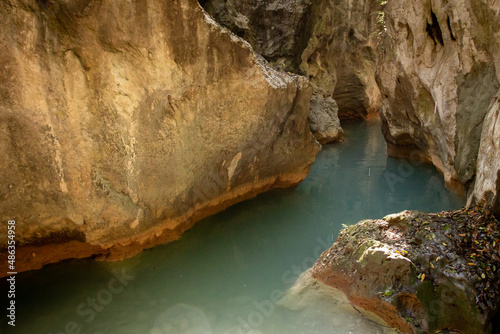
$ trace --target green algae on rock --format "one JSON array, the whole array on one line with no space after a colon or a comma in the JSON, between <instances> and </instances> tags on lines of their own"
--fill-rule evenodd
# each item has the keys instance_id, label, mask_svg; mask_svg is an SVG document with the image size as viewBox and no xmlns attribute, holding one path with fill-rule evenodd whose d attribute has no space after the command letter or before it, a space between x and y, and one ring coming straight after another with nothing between
<instances>
[{"instance_id":1,"label":"green algae on rock","mask_svg":"<svg viewBox=\"0 0 500 334\"><path fill-rule=\"evenodd\" d=\"M470 334L491 333L491 320L499 307L499 275L497 269L500 265L498 253L500 237L498 220L480 209L462 210L429 214L413 211L407 211L387 216L380 220L365 220L342 230L337 240L331 248L323 253L312 269L312 277L344 292L351 303L373 312L389 324L397 328L404 333L435 333L441 330L449 330Z\"/></svg>"}]
</instances>

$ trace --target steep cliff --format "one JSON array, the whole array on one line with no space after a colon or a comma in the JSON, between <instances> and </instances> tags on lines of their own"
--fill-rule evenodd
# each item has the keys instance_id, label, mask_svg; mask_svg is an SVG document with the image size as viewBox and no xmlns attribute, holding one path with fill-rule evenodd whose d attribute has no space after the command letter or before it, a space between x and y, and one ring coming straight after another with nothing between
<instances>
[{"instance_id":1,"label":"steep cliff","mask_svg":"<svg viewBox=\"0 0 500 334\"><path fill-rule=\"evenodd\" d=\"M456 0L444 1L415 1L405 2L389 1L385 9L387 33L380 46L378 77L383 97L382 117L384 124L384 133L393 155L407 154L415 150L423 150L428 158L443 174L449 186L467 195L469 204L485 204L500 214L498 191L500 187L498 128L498 100L500 84L500 2L495 0L467 1Z\"/></svg>"},{"instance_id":2,"label":"steep cliff","mask_svg":"<svg viewBox=\"0 0 500 334\"><path fill-rule=\"evenodd\" d=\"M336 1L322 0L314 2L310 13L307 45L300 55L299 72L309 77L318 92L323 95L331 95L336 101L339 106L339 119L362 119L367 117L371 114L377 113L380 107L380 93L375 78L377 55L376 50L378 38L379 25L377 21L377 13L381 6L378 0L346 1Z\"/></svg>"},{"instance_id":3,"label":"steep cliff","mask_svg":"<svg viewBox=\"0 0 500 334\"><path fill-rule=\"evenodd\" d=\"M8 0L0 3L0 129L2 166L0 171L1 221L16 219L17 271L36 268L48 263L72 257L97 256L110 259L119 259L159 243L176 239L197 220L271 188L296 185L306 176L319 148L309 129L307 119L312 89L305 78L280 73L268 67L245 42L223 29L207 16L195 0L126 2L106 0L29 1L25 0ZM6 224L0 224L1 246L6 244Z\"/></svg>"},{"instance_id":4,"label":"steep cliff","mask_svg":"<svg viewBox=\"0 0 500 334\"><path fill-rule=\"evenodd\" d=\"M307 42L308 34L306 30L312 2L311 0L246 0L242 1L224 0L206 0L201 2L209 14L213 16L215 20L249 42L257 53L269 60L280 61L280 65L291 66L296 62L297 57L302 51Z\"/></svg>"},{"instance_id":5,"label":"steep cliff","mask_svg":"<svg viewBox=\"0 0 500 334\"><path fill-rule=\"evenodd\" d=\"M311 108L310 119L313 133L320 142L324 143L343 140L343 133L339 123L339 119L365 118L377 112L380 107L380 93L375 80L376 46L378 26L376 13L381 6L377 0L367 0L352 2L341 1L279 0L266 1L258 0L235 1L229 0L207 0L202 2L206 10L220 23L248 41L256 51L273 63L274 67L281 70L294 72L308 77L314 89L315 102ZM317 127L321 122L327 122L327 127Z\"/></svg>"},{"instance_id":6,"label":"steep cliff","mask_svg":"<svg viewBox=\"0 0 500 334\"><path fill-rule=\"evenodd\" d=\"M426 0L405 2L373 0L354 1L263 0L205 0L204 6L219 22L248 39L255 49L274 63L275 67L307 76L312 83L316 102L311 109L310 118L311 127L317 139L323 142L334 141L336 130L328 135L318 124L329 123L332 130L339 119L365 118L382 108L383 130L389 145L389 154L395 156L408 156L413 152L423 151L431 162L442 172L449 187L460 193L467 195L469 204L481 204L500 212L497 190L500 186L498 144L492 135L497 131L498 100L500 85L500 4L498 0L465 1L461 0L439 1ZM338 107L338 113L328 111L337 109L329 102L333 97Z\"/></svg>"},{"instance_id":7,"label":"steep cliff","mask_svg":"<svg viewBox=\"0 0 500 334\"><path fill-rule=\"evenodd\" d=\"M338 105L340 118L365 118L371 113L377 112L380 106L380 94L375 80L376 50L377 33L379 28L377 21L377 12L381 7L378 0L367 0L352 2L346 1L274 0L270 1L256 0L235 1L231 0L208 0L203 2L206 10L220 23L246 39L256 51L283 69L300 73L310 78L316 94L328 98L333 97Z\"/></svg>"},{"instance_id":8,"label":"steep cliff","mask_svg":"<svg viewBox=\"0 0 500 334\"><path fill-rule=\"evenodd\" d=\"M468 199L468 205L477 204L494 210L500 216L500 122L500 98L496 98L488 110L485 118L483 124L476 166L476 178L471 189L471 194Z\"/></svg>"}]
</instances>

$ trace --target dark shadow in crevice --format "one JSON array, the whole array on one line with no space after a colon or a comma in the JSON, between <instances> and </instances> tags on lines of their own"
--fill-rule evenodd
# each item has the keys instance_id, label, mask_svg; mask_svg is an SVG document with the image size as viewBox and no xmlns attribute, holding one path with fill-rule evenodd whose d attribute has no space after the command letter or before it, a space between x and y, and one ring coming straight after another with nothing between
<instances>
[{"instance_id":1,"label":"dark shadow in crevice","mask_svg":"<svg viewBox=\"0 0 500 334\"><path fill-rule=\"evenodd\" d=\"M456 41L456 39L453 33L451 25L450 17L447 17L447 23L450 34L451 40Z\"/></svg>"},{"instance_id":2,"label":"dark shadow in crevice","mask_svg":"<svg viewBox=\"0 0 500 334\"><path fill-rule=\"evenodd\" d=\"M500 314L497 308L497 311L493 317L492 322L492 329L491 333L500 333Z\"/></svg>"},{"instance_id":3,"label":"dark shadow in crevice","mask_svg":"<svg viewBox=\"0 0 500 334\"><path fill-rule=\"evenodd\" d=\"M435 14L431 10L431 14L432 24L427 23L426 30L430 38L434 41L434 42L436 46L438 42L439 43L444 46L444 42L441 29L437 18Z\"/></svg>"}]
</instances>

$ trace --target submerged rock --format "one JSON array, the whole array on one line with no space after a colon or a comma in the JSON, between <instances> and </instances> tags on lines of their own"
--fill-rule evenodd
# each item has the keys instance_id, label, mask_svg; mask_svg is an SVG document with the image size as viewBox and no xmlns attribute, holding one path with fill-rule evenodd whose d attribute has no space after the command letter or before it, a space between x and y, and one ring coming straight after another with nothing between
<instances>
[{"instance_id":1,"label":"submerged rock","mask_svg":"<svg viewBox=\"0 0 500 334\"><path fill-rule=\"evenodd\" d=\"M500 265L499 249L500 225L492 216L487 215L482 211L460 210L431 214L409 211L387 216L380 220L366 220L342 230L337 240L331 248L323 253L312 269L312 277L343 292L351 303L376 314L387 323L405 333L435 333L444 329L466 334L491 333L492 321L500 304L500 277L497 269Z\"/></svg>"},{"instance_id":2,"label":"submerged rock","mask_svg":"<svg viewBox=\"0 0 500 334\"><path fill-rule=\"evenodd\" d=\"M309 328L305 329L300 333L316 333L320 334L329 333L336 333L377 334L394 334L399 333L396 329L389 327L382 319L372 312L359 308L352 304L340 290L327 285L311 276L311 270L309 269L300 275L297 280L278 303L282 307L294 311L294 317L299 322L305 324L314 324L314 328Z\"/></svg>"},{"instance_id":3,"label":"submerged rock","mask_svg":"<svg viewBox=\"0 0 500 334\"><path fill-rule=\"evenodd\" d=\"M212 334L209 322L204 312L200 309L196 307L184 304L178 304L171 307L162 313L157 317L151 330L150 334L182 334L186 333L193 334Z\"/></svg>"},{"instance_id":4,"label":"submerged rock","mask_svg":"<svg viewBox=\"0 0 500 334\"><path fill-rule=\"evenodd\" d=\"M255 54L249 44L222 28L207 15L195 0L171 1L149 0L140 3L104 0L39 1L9 0L0 4L0 120L0 158L2 162L0 173L1 220L5 222L12 219L16 220L17 272L40 267L45 264L68 258L95 256L108 259L121 259L163 242L174 240L200 219L272 188L296 185L306 176L319 148L309 129L307 118L312 90L306 78L275 71ZM1 246L7 245L7 224L0 224ZM2 267L2 275L9 271Z\"/></svg>"}]
</instances>

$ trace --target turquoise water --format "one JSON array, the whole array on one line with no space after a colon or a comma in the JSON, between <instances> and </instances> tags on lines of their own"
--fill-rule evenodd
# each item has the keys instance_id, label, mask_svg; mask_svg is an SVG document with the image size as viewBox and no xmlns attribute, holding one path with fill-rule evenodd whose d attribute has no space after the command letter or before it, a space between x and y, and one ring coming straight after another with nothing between
<instances>
[{"instance_id":1,"label":"turquoise water","mask_svg":"<svg viewBox=\"0 0 500 334\"><path fill-rule=\"evenodd\" d=\"M0 333L83 333L87 334L128 333L381 333L389 331L364 317L347 304L325 298L313 297L296 306L276 303L302 272L310 267L321 252L332 244L343 224L352 224L364 218L380 218L388 214L408 209L435 211L459 208L464 201L444 188L442 177L431 166L415 166L411 163L386 157L385 144L377 121L344 125L346 139L344 143L325 146L306 180L297 188L271 192L232 207L199 223L178 241L156 247L127 260L113 263L95 262L89 260L69 261L17 276L17 316L15 329L8 327L4 318L0 324Z\"/></svg>"}]
</instances>

